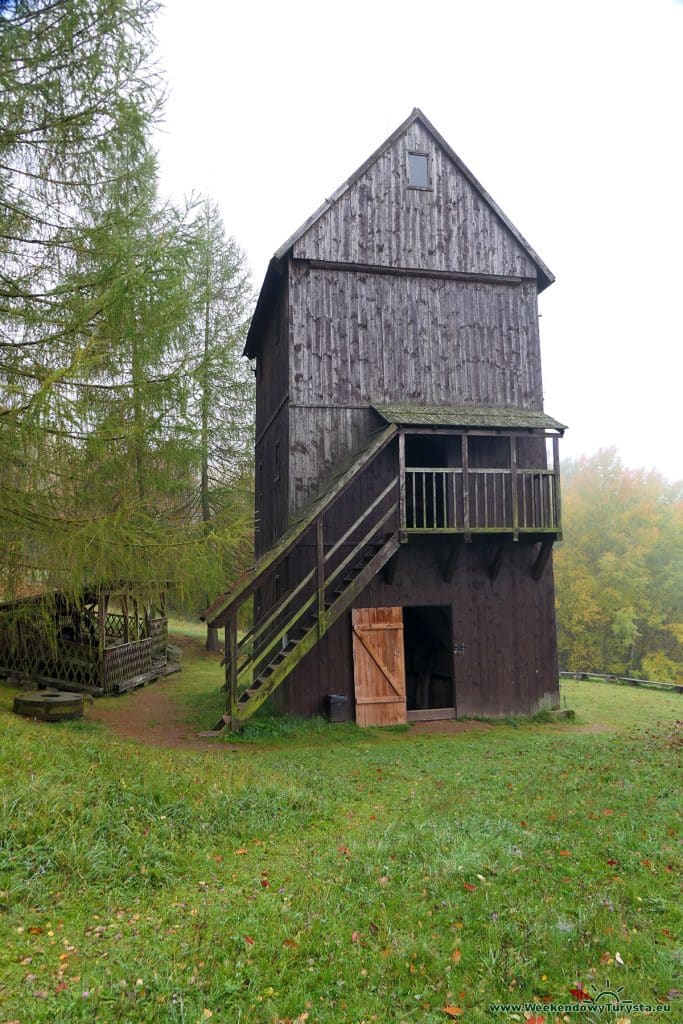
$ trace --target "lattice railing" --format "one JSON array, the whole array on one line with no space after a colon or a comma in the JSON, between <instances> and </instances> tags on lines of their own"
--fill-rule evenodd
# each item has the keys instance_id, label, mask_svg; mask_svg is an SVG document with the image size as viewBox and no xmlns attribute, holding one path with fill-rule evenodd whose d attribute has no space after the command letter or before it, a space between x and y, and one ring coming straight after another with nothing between
<instances>
[{"instance_id":1,"label":"lattice railing","mask_svg":"<svg viewBox=\"0 0 683 1024\"><path fill-rule=\"evenodd\" d=\"M161 659L166 660L166 651L168 644L168 620L164 617L150 620L150 627L152 646L152 657L157 660Z\"/></svg>"},{"instance_id":2,"label":"lattice railing","mask_svg":"<svg viewBox=\"0 0 683 1024\"><path fill-rule=\"evenodd\" d=\"M0 668L32 678L76 685L85 689L102 689L102 661L96 646L61 640L50 643L34 631L15 626L12 630L10 623L0 631Z\"/></svg>"},{"instance_id":3,"label":"lattice railing","mask_svg":"<svg viewBox=\"0 0 683 1024\"><path fill-rule=\"evenodd\" d=\"M105 649L103 665L103 684L106 692L116 692L123 683L135 677L149 674L152 670L152 639L149 638Z\"/></svg>"}]
</instances>

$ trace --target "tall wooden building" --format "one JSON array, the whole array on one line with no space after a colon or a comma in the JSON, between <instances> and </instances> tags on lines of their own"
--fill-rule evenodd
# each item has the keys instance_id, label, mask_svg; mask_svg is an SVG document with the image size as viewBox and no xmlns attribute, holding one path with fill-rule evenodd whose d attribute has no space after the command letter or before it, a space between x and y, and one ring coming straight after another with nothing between
<instances>
[{"instance_id":1,"label":"tall wooden building","mask_svg":"<svg viewBox=\"0 0 683 1024\"><path fill-rule=\"evenodd\" d=\"M210 623L226 627L227 712L215 728L238 727L271 695L282 709L305 716L320 712L330 694L362 725L441 717L525 715L559 703L551 549L561 534L558 440L565 428L543 411L537 295L554 280L550 271L424 115L417 109L281 247L270 262L244 351L256 363L256 565L232 592L219 598L205 614ZM253 625L238 642L237 624L253 599Z\"/></svg>"}]
</instances>

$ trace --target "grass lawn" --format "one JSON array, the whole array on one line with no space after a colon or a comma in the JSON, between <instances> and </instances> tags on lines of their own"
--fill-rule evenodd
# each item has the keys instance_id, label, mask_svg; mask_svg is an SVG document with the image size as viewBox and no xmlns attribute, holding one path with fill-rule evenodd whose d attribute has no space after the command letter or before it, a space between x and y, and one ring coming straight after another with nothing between
<instances>
[{"instance_id":1,"label":"grass lawn","mask_svg":"<svg viewBox=\"0 0 683 1024\"><path fill-rule=\"evenodd\" d=\"M96 722L43 725L12 716L10 688L0 686L0 1020L31 1024L91 1021L119 1024L233 1022L318 1024L524 1020L524 1011L489 1012L490 1002L576 1002L568 990L580 984L594 996L609 985L634 1002L672 1004L659 1020L683 1021L679 903L680 732L681 696L573 680L565 684L566 703L577 710L576 723L503 725L447 736L258 720L241 743L204 750L152 748L124 740ZM217 663L184 643L184 672L161 683L189 721L205 726L221 706ZM646 1020L638 1013L558 1013L534 1010L536 1021Z\"/></svg>"}]
</instances>

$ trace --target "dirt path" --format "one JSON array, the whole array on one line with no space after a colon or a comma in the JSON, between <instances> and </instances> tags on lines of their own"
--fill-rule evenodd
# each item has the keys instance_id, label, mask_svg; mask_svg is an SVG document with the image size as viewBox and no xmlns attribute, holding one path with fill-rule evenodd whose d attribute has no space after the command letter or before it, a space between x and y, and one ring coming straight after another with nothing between
<instances>
[{"instance_id":1,"label":"dirt path","mask_svg":"<svg viewBox=\"0 0 683 1024\"><path fill-rule=\"evenodd\" d=\"M246 744L232 745L221 742L199 738L193 725L183 720L183 713L167 691L173 686L173 676L125 695L118 700L115 707L104 708L96 702L86 710L86 719L100 722L118 736L151 746L157 746L172 749L191 749L221 753L249 749Z\"/></svg>"}]
</instances>

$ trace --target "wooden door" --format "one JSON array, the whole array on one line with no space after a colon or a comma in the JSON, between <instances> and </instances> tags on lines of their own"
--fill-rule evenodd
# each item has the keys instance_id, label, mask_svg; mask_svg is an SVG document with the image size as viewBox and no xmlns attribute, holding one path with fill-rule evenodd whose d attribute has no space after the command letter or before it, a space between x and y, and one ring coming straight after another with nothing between
<instances>
[{"instance_id":1,"label":"wooden door","mask_svg":"<svg viewBox=\"0 0 683 1024\"><path fill-rule=\"evenodd\" d=\"M357 725L364 726L405 724L407 719L402 607L380 608L352 609L354 670Z\"/></svg>"}]
</instances>

